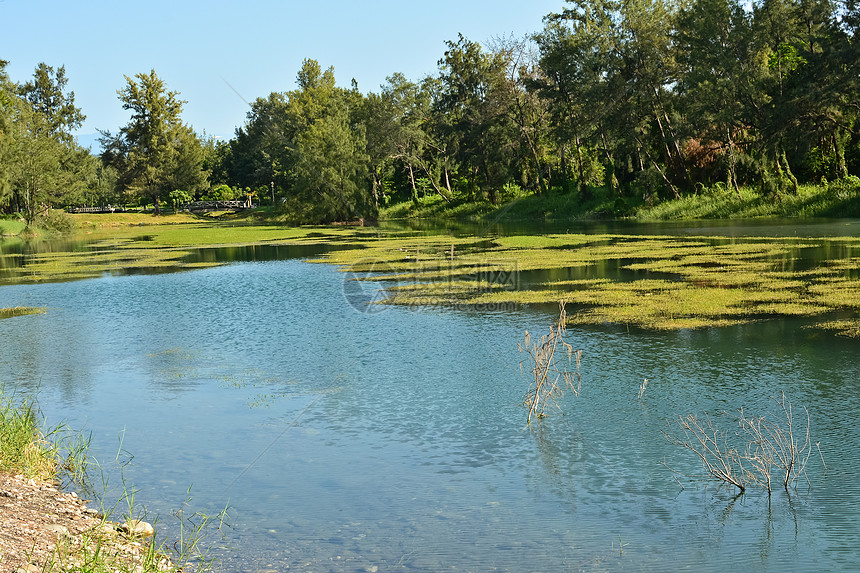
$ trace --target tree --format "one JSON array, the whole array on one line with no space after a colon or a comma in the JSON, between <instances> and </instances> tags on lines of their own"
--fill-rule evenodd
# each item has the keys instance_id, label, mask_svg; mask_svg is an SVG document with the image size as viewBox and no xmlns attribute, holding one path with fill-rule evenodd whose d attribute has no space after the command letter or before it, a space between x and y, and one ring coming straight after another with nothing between
<instances>
[{"instance_id":1,"label":"tree","mask_svg":"<svg viewBox=\"0 0 860 573\"><path fill-rule=\"evenodd\" d=\"M204 154L203 167L210 174L210 184L227 184L230 180L229 171L229 167L231 159L231 149L229 143L214 137L204 137L201 142Z\"/></svg>"},{"instance_id":2,"label":"tree","mask_svg":"<svg viewBox=\"0 0 860 573\"><path fill-rule=\"evenodd\" d=\"M81 125L85 117L74 103L74 93L66 91L67 80L63 66L56 71L42 62L36 69L33 81L23 85L18 90L19 97L7 97L12 123L9 130L13 143L9 151L7 175L12 189L12 199L23 214L28 224L33 223L41 209L45 210L54 203L69 203L84 189L80 173L86 152L77 146L71 131Z\"/></svg>"},{"instance_id":3,"label":"tree","mask_svg":"<svg viewBox=\"0 0 860 573\"><path fill-rule=\"evenodd\" d=\"M436 110L447 116L447 120L442 126L453 141L459 162L466 168L469 177L475 186L481 185L487 191L492 202L496 202L499 190L510 180L512 166L515 162L515 125L511 122L508 107L510 102L503 97L505 80L506 62L502 53L486 53L480 45L460 35L457 42L448 41L445 56L439 62L440 69L441 91Z\"/></svg>"},{"instance_id":4,"label":"tree","mask_svg":"<svg viewBox=\"0 0 860 573\"><path fill-rule=\"evenodd\" d=\"M247 114L245 125L236 130L236 135L229 143L229 153L227 157L227 170L231 182L241 187L249 187L268 186L273 183L282 189L289 186L287 165L294 161L288 156L292 153L288 144L294 134L289 126L289 119L287 113L287 94L273 92L266 98L258 98L251 104L251 108Z\"/></svg>"},{"instance_id":5,"label":"tree","mask_svg":"<svg viewBox=\"0 0 860 573\"><path fill-rule=\"evenodd\" d=\"M12 120L13 92L11 83L5 70L8 62L0 59L0 205L4 204L8 197L10 188L9 181L9 169L11 161L13 143L11 130L12 126Z\"/></svg>"},{"instance_id":6,"label":"tree","mask_svg":"<svg viewBox=\"0 0 860 573\"><path fill-rule=\"evenodd\" d=\"M689 136L699 142L701 147L707 150L702 161L707 163L715 154L728 156L727 182L739 193L737 169L738 137L750 124L754 110L766 102L756 86L755 51L749 17L737 0L697 0L680 12L675 41L678 60L682 70L678 87L681 107L688 122Z\"/></svg>"},{"instance_id":7,"label":"tree","mask_svg":"<svg viewBox=\"0 0 860 573\"><path fill-rule=\"evenodd\" d=\"M542 74L531 82L531 86L548 104L552 128L558 151L563 186L567 185L567 150L572 144L574 152L575 168L580 183L587 183L591 177L588 160L594 150L602 147L610 168L610 186L615 189L618 183L614 176L612 152L607 140L612 138L607 131L605 120L619 104L608 97L607 73L609 69L610 37L608 14L600 10L600 4L596 3L549 17L544 31L535 36L540 55L538 63Z\"/></svg>"},{"instance_id":8,"label":"tree","mask_svg":"<svg viewBox=\"0 0 860 573\"><path fill-rule=\"evenodd\" d=\"M420 85L407 79L403 74L395 73L383 84L381 94L369 94L365 101L365 110L361 120L365 124L374 193L382 184L382 173L385 168L390 167L406 177L408 191L414 202L418 199L417 180L423 177L444 200L450 201L452 193L448 166L445 162L445 156L434 140L429 119L432 114L432 99L426 84Z\"/></svg>"},{"instance_id":9,"label":"tree","mask_svg":"<svg viewBox=\"0 0 860 573\"><path fill-rule=\"evenodd\" d=\"M306 200L308 204L315 206L315 217L323 221L346 220L359 216L375 216L375 212L367 210L370 203L367 191L367 168L368 158L365 151L366 143L362 132L351 128L347 121L346 109L317 120L298 137L297 148L299 160L296 170L298 191Z\"/></svg>"},{"instance_id":10,"label":"tree","mask_svg":"<svg viewBox=\"0 0 860 573\"><path fill-rule=\"evenodd\" d=\"M203 168L203 151L198 138L191 128L183 124L180 117L184 101L178 98L178 92L166 90L164 83L152 69L149 74L139 73L133 78L126 77L126 86L117 92L124 109L132 112L130 121L115 138L107 132L103 133L102 142L104 149L103 160L119 170L119 185L153 202L156 214L160 213L160 197L180 187L191 192L206 184L207 175Z\"/></svg>"},{"instance_id":11,"label":"tree","mask_svg":"<svg viewBox=\"0 0 860 573\"><path fill-rule=\"evenodd\" d=\"M496 38L491 44L490 48L493 54L498 54L505 63L505 72L503 81L499 82L497 89L498 97L506 103L505 107L508 118L518 130L518 159L520 164L521 180L524 186L535 189L538 194L547 188L544 178L544 165L546 158L545 143L549 134L547 106L535 90L529 91L529 87L534 86L541 76L533 41L529 39Z\"/></svg>"},{"instance_id":12,"label":"tree","mask_svg":"<svg viewBox=\"0 0 860 573\"><path fill-rule=\"evenodd\" d=\"M41 115L49 133L69 142L73 139L71 132L81 126L86 117L79 108L75 106L75 95L73 91L66 92L68 80L65 74L65 66L56 69L44 63L40 63L35 70L33 80L24 84L21 88L21 94L24 100L28 102L36 113Z\"/></svg>"}]
</instances>

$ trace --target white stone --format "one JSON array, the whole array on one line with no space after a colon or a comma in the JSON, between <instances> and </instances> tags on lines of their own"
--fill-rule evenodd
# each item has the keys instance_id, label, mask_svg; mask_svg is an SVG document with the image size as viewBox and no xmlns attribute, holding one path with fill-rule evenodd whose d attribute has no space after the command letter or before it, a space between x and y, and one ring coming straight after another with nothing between
<instances>
[{"instance_id":1,"label":"white stone","mask_svg":"<svg viewBox=\"0 0 860 573\"><path fill-rule=\"evenodd\" d=\"M46 530L55 532L58 535L68 535L69 533L68 528L65 526L57 524L52 524L45 526Z\"/></svg>"},{"instance_id":2,"label":"white stone","mask_svg":"<svg viewBox=\"0 0 860 573\"><path fill-rule=\"evenodd\" d=\"M154 533L154 529L152 525L141 520L133 519L122 525L122 530L131 536L140 537L151 537Z\"/></svg>"}]
</instances>

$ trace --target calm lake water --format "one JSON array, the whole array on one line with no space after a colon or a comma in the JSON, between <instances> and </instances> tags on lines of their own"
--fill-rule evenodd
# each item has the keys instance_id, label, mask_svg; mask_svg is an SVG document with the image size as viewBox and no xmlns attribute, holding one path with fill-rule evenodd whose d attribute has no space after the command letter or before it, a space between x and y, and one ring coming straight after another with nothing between
<instances>
[{"instance_id":1,"label":"calm lake water","mask_svg":"<svg viewBox=\"0 0 860 573\"><path fill-rule=\"evenodd\" d=\"M564 397L564 410L527 429L522 399L529 381L516 346L526 332L544 334L554 317L551 309L455 310L443 308L354 308L344 295L344 275L333 266L274 258L176 274L112 276L70 283L0 287L0 306L45 306L47 314L0 321L0 380L13 389L38 389L39 403L47 421L93 433L92 454L104 465L110 491L132 484L136 497L169 533L177 531L174 513L190 495L186 513L230 508L230 525L217 549L225 571L727 571L860 571L860 361L857 342L803 329L801 321L783 320L729 328L657 333L610 328L570 328L566 339L583 351L581 395ZM773 410L770 398L784 391L797 410L807 406L827 467L814 455L808 465L811 486L768 496L758 490L741 497L717 484L678 484L662 461L693 474L697 461L667 442L663 434L676 414ZM641 401L636 396L644 378L650 382Z\"/></svg>"}]
</instances>

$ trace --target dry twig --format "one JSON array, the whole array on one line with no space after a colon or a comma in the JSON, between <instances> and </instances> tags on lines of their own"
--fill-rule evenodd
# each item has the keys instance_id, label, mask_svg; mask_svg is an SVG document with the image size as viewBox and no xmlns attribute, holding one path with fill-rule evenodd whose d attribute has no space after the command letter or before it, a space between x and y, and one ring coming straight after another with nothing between
<instances>
[{"instance_id":1,"label":"dry twig","mask_svg":"<svg viewBox=\"0 0 860 573\"><path fill-rule=\"evenodd\" d=\"M678 416L678 422L683 434L666 433L668 440L696 454L701 462L706 476L733 485L743 493L749 485L759 485L772 493L774 480L784 488L795 487L802 477L809 483L806 467L812 452L812 443L810 439L810 417L806 408L806 426L798 430L793 417L792 406L783 393L781 399L773 398L779 408L778 413L770 412L763 416L749 416L741 408L735 418L738 430L732 434L721 430L706 416L702 421L694 415ZM673 470L677 478L683 474Z\"/></svg>"},{"instance_id":2,"label":"dry twig","mask_svg":"<svg viewBox=\"0 0 860 573\"><path fill-rule=\"evenodd\" d=\"M581 358L581 350L574 350L570 344L563 340L565 329L566 315L564 301L560 301L560 317L556 325L550 327L550 333L541 337L536 343L532 339L530 333L526 331L524 341L518 344L519 352L528 352L532 365L532 381L524 400L525 405L529 408L527 420L529 425L533 414L540 418L545 416L545 409L548 401L560 410L557 402L569 388L577 396L581 387L581 375L579 371ZM568 368L575 360L575 371ZM566 355L566 363L557 354Z\"/></svg>"}]
</instances>

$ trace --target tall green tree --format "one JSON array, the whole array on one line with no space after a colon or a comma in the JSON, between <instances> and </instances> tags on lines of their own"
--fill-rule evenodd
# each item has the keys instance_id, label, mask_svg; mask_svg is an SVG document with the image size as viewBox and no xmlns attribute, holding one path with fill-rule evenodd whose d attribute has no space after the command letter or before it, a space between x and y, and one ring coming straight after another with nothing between
<instances>
[{"instance_id":1,"label":"tall green tree","mask_svg":"<svg viewBox=\"0 0 860 573\"><path fill-rule=\"evenodd\" d=\"M10 189L10 167L14 142L12 138L13 103L14 90L5 69L8 64L6 60L0 60L0 207L8 200Z\"/></svg>"},{"instance_id":2,"label":"tall green tree","mask_svg":"<svg viewBox=\"0 0 860 573\"><path fill-rule=\"evenodd\" d=\"M85 117L74 101L74 94L66 89L68 81L63 66L57 70L43 63L36 67L33 80L18 88L19 97L11 98L12 122L11 131L13 143L9 163L8 173L14 205L22 211L28 224L33 223L38 214L54 204L74 202L84 187L80 173L86 151L76 145L72 131L80 126Z\"/></svg>"},{"instance_id":3,"label":"tall green tree","mask_svg":"<svg viewBox=\"0 0 860 573\"><path fill-rule=\"evenodd\" d=\"M503 53L489 53L478 44L460 35L457 42L448 41L444 57L439 61L441 90L436 110L448 117L443 125L452 140L457 158L475 187L485 189L492 202L496 202L502 186L511 179L516 149L516 127L511 121L508 108L509 102L504 96L506 62Z\"/></svg>"},{"instance_id":4,"label":"tall green tree","mask_svg":"<svg viewBox=\"0 0 860 573\"><path fill-rule=\"evenodd\" d=\"M288 94L288 114L295 134L287 148L294 153L293 175L295 194L312 208L313 218L324 221L347 220L356 217L375 217L375 209L368 188L368 158L364 124L359 123L363 106L362 97L354 83L351 90L337 89L333 67L324 71L315 60L306 59L297 76L298 89Z\"/></svg>"},{"instance_id":5,"label":"tall green tree","mask_svg":"<svg viewBox=\"0 0 860 573\"><path fill-rule=\"evenodd\" d=\"M680 12L675 41L681 72L677 88L681 108L686 117L688 137L696 141L702 151L699 161L704 167L715 161L714 157L726 157L726 180L739 193L737 166L740 150L737 139L745 137L756 110L766 104L766 96L758 89L757 80L760 74L756 63L758 58L749 15L737 0L695 0ZM706 177L704 170L699 170L699 177Z\"/></svg>"},{"instance_id":6,"label":"tall green tree","mask_svg":"<svg viewBox=\"0 0 860 573\"><path fill-rule=\"evenodd\" d=\"M181 113L184 102L176 91L168 91L163 82L152 69L149 74L139 73L133 78L126 76L126 86L117 92L124 109L131 111L131 119L115 138L108 133L103 134L102 143L104 148L103 159L119 171L119 185L144 198L153 201L156 214L160 213L160 198L171 191L187 186L184 190L193 192L206 185L207 175L203 169L203 152L199 140L192 130L181 122Z\"/></svg>"},{"instance_id":7,"label":"tall green tree","mask_svg":"<svg viewBox=\"0 0 860 573\"><path fill-rule=\"evenodd\" d=\"M349 124L346 110L335 110L320 118L302 132L297 141L298 162L296 169L298 195L305 199L306 203L313 206L312 210L316 219L327 222L363 216L375 216L368 191L367 178L368 157L366 153L366 142L362 131Z\"/></svg>"},{"instance_id":8,"label":"tall green tree","mask_svg":"<svg viewBox=\"0 0 860 573\"><path fill-rule=\"evenodd\" d=\"M75 93L66 89L68 82L64 65L56 69L44 63L39 63L35 71L33 79L21 86L21 95L43 119L46 128L50 135L54 135L71 143L73 131L80 127L86 118L81 109L75 106Z\"/></svg>"},{"instance_id":9,"label":"tall green tree","mask_svg":"<svg viewBox=\"0 0 860 573\"><path fill-rule=\"evenodd\" d=\"M563 186L567 186L568 170L568 151L572 146L574 170L580 183L592 182L591 158L597 149L602 149L610 169L609 185L617 189L618 183L614 173L610 132L606 128L608 118L619 103L610 98L607 82L610 56L611 22L609 12L599 3L589 3L548 17L544 30L535 36L539 52L540 75L533 80L530 87L547 102Z\"/></svg>"},{"instance_id":10,"label":"tall green tree","mask_svg":"<svg viewBox=\"0 0 860 573\"><path fill-rule=\"evenodd\" d=\"M504 102L508 118L516 128L519 149L516 155L520 182L523 186L533 189L539 194L547 188L545 177L545 166L547 159L546 143L550 132L548 107L537 91L532 89L542 76L534 43L531 38L516 39L512 38L498 38L490 43L490 51L501 56L505 66L504 76L497 89L499 99Z\"/></svg>"}]
</instances>

